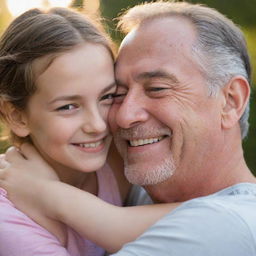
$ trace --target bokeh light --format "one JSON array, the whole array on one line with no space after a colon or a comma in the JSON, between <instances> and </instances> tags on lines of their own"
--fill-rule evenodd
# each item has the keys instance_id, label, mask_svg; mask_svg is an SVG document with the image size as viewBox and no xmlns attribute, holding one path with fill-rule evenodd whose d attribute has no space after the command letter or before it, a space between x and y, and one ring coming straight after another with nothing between
<instances>
[{"instance_id":1,"label":"bokeh light","mask_svg":"<svg viewBox=\"0 0 256 256\"><path fill-rule=\"evenodd\" d=\"M28 0L18 0L20 1L14 0L8 0L7 2L7 6L11 14L15 17L19 15L29 9L33 8L52 7L67 7L71 4L72 0L32 0L34 1Z\"/></svg>"}]
</instances>

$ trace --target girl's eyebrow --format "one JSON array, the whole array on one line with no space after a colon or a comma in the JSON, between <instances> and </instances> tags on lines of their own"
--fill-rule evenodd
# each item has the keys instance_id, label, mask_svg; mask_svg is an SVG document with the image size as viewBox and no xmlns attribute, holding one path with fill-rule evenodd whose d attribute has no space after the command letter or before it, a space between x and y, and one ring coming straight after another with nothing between
<instances>
[{"instance_id":1,"label":"girl's eyebrow","mask_svg":"<svg viewBox=\"0 0 256 256\"><path fill-rule=\"evenodd\" d=\"M58 101L67 101L72 100L70 101L75 100L82 98L81 97L81 95L65 95L58 97L53 99L53 100L48 103L51 104L52 104Z\"/></svg>"},{"instance_id":2,"label":"girl's eyebrow","mask_svg":"<svg viewBox=\"0 0 256 256\"><path fill-rule=\"evenodd\" d=\"M113 82L103 89L101 93L103 94L113 88L116 87L116 82L115 81Z\"/></svg>"},{"instance_id":3,"label":"girl's eyebrow","mask_svg":"<svg viewBox=\"0 0 256 256\"><path fill-rule=\"evenodd\" d=\"M51 104L52 104L58 101L68 101L77 100L81 98L81 95L65 95L58 97L53 99L53 100L48 103ZM101 94L103 94L113 88L116 87L116 83L114 82L113 82L110 84L102 90Z\"/></svg>"}]
</instances>

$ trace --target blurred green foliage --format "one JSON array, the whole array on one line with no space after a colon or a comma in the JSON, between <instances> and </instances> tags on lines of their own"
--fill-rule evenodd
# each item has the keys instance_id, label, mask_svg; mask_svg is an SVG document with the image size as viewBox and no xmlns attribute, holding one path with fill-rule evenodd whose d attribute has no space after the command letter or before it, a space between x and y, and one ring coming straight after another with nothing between
<instances>
[{"instance_id":1,"label":"blurred green foliage","mask_svg":"<svg viewBox=\"0 0 256 256\"><path fill-rule=\"evenodd\" d=\"M256 176L256 161L255 157L256 143L255 134L256 136L256 103L255 105L256 97L256 71L255 73L256 65L256 0L230 0L226 1L220 0L187 0L188 2L199 3L215 8L238 24L243 31L246 38L254 72L252 76L253 80L251 102L250 125L250 129L249 136L244 141L245 158L249 166ZM106 28L115 42L119 44L124 36L121 33L115 29L117 21L115 18L126 9L142 2L151 2L151 0L101 0L100 11L105 20ZM6 8L5 0L0 0L0 33L10 20L10 16ZM81 8L87 2L95 0L74 0L72 6ZM0 141L0 152L3 152L6 146L6 142Z\"/></svg>"}]
</instances>

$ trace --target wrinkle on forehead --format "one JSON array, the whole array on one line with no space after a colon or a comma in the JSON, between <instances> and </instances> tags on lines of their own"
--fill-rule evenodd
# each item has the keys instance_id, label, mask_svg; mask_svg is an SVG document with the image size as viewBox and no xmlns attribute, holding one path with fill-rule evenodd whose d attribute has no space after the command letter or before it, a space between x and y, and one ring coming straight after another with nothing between
<instances>
[{"instance_id":1,"label":"wrinkle on forehead","mask_svg":"<svg viewBox=\"0 0 256 256\"><path fill-rule=\"evenodd\" d=\"M144 22L137 28L133 29L124 39L120 47L120 54L122 49L128 47L136 44L135 50L139 51L144 50L150 51L150 49L154 49L154 51L161 50L162 48L171 47L175 48L177 50L183 50L185 49L191 51L193 45L196 41L197 37L197 32L195 26L187 18L179 16L165 16L151 19Z\"/></svg>"},{"instance_id":2,"label":"wrinkle on forehead","mask_svg":"<svg viewBox=\"0 0 256 256\"><path fill-rule=\"evenodd\" d=\"M148 59L152 66L158 59L158 66L161 57L162 66L170 61L174 63L177 61L190 61L192 66L199 66L193 55L193 48L197 41L197 30L190 20L184 17L178 16L164 17L156 18L146 21L129 33L125 38L121 46L117 60L116 65L117 70L116 74L119 73L120 68L123 70L127 68L127 65L133 65L141 62L141 56Z\"/></svg>"}]
</instances>

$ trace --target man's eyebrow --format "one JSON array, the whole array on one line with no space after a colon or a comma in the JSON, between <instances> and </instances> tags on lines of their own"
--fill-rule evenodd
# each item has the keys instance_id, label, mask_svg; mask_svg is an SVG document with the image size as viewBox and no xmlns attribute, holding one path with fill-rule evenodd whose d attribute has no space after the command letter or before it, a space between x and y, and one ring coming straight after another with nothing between
<instances>
[{"instance_id":1,"label":"man's eyebrow","mask_svg":"<svg viewBox=\"0 0 256 256\"><path fill-rule=\"evenodd\" d=\"M127 85L120 80L118 79L116 79L116 83L117 87L123 87L127 88Z\"/></svg>"},{"instance_id":2,"label":"man's eyebrow","mask_svg":"<svg viewBox=\"0 0 256 256\"><path fill-rule=\"evenodd\" d=\"M149 71L138 74L138 77L137 75L136 80L146 80L154 78L160 78L169 80L173 83L177 84L179 82L175 75L174 75L162 70L158 70L154 71Z\"/></svg>"},{"instance_id":3,"label":"man's eyebrow","mask_svg":"<svg viewBox=\"0 0 256 256\"><path fill-rule=\"evenodd\" d=\"M174 84L178 84L179 82L175 75L169 73L163 70L158 70L154 71L149 71L143 72L135 76L135 80L149 80L153 78L160 78L168 80L172 83ZM116 78L116 83L118 87L122 87L127 88L127 85L120 80Z\"/></svg>"}]
</instances>

